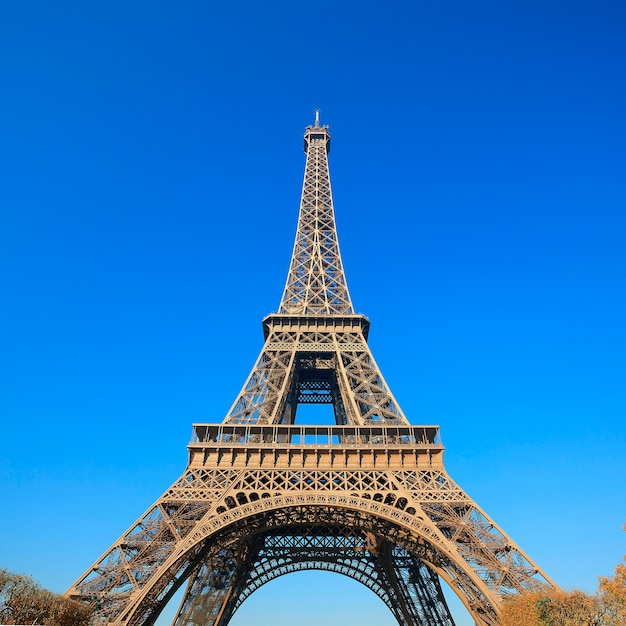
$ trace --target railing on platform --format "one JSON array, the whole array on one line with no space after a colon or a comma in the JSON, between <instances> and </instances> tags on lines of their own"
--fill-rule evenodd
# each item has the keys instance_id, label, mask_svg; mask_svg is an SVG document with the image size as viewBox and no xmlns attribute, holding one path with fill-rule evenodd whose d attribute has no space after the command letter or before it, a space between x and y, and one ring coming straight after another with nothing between
<instances>
[{"instance_id":1,"label":"railing on platform","mask_svg":"<svg viewBox=\"0 0 626 626\"><path fill-rule=\"evenodd\" d=\"M400 446L441 446L439 426L337 426L309 425L238 425L222 423L218 424L194 424L191 445L205 443L214 445L279 447L288 446L326 446L341 445L393 447Z\"/></svg>"}]
</instances>

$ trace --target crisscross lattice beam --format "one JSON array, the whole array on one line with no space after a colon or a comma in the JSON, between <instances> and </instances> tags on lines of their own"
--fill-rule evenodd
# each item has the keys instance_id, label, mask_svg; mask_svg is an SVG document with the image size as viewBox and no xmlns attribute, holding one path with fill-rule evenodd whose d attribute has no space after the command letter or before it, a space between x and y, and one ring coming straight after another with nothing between
<instances>
[{"instance_id":1,"label":"crisscross lattice beam","mask_svg":"<svg viewBox=\"0 0 626 626\"><path fill-rule=\"evenodd\" d=\"M289 271L279 310L279 313L305 315L334 315L349 314L354 312L347 286L340 254L335 222L328 164L328 154L330 143L330 134L327 126L321 126L317 120L315 126L307 127L304 138L305 150L307 156L296 237Z\"/></svg>"}]
</instances>

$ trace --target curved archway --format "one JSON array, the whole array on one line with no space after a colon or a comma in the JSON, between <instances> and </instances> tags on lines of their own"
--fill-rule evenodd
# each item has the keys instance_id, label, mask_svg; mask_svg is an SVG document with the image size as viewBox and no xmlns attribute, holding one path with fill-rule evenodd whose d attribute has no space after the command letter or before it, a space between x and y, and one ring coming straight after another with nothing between
<instances>
[{"instance_id":1,"label":"curved archway","mask_svg":"<svg viewBox=\"0 0 626 626\"><path fill-rule=\"evenodd\" d=\"M386 541L354 528L308 526L304 528L287 528L264 532L242 539L239 543L229 547L230 556L224 555L222 565L214 569L211 563L204 562L192 575L176 620L177 626L189 625L204 626L209 623L207 615L213 615L219 602L224 603L220 613L220 623L225 625L250 596L267 583L287 574L309 570L321 570L338 573L356 580L375 593L386 605L398 624L405 626L419 623L425 626L453 626L454 622L449 610L437 575L420 560ZM217 597L215 579L227 583L231 590L222 598ZM222 567L227 561L233 564L232 569ZM236 565L230 557L240 558Z\"/></svg>"},{"instance_id":2,"label":"curved archway","mask_svg":"<svg viewBox=\"0 0 626 626\"><path fill-rule=\"evenodd\" d=\"M158 577L149 578L140 591L114 618L116 623L132 626L152 624L162 609L179 587L202 562L216 558L224 547L236 542L243 536L249 536L271 529L289 529L317 525L357 528L398 546L421 560L446 581L479 624L494 625L498 623L498 610L499 598L468 564L459 559L445 539L433 532L433 527L423 518L383 503L361 498L318 493L309 495L270 496L223 512L200 522L185 539L177 543L176 548L160 568Z\"/></svg>"},{"instance_id":3,"label":"curved archway","mask_svg":"<svg viewBox=\"0 0 626 626\"><path fill-rule=\"evenodd\" d=\"M385 604L390 612L395 615L397 602L392 589L387 589L380 573L365 559L348 557L340 561L329 554L326 558L316 555L315 561L290 559L274 559L263 558L247 576L238 576L242 569L233 576L230 594L225 594L220 600L224 605L221 615L221 623L227 624L233 616L256 592L269 583L290 574L314 570L330 572L347 577L359 583L372 592ZM203 567L193 579L194 585L188 590L174 624L193 624L197 626L207 623L207 616L216 604L216 595L211 593L209 579L212 573L210 567Z\"/></svg>"}]
</instances>

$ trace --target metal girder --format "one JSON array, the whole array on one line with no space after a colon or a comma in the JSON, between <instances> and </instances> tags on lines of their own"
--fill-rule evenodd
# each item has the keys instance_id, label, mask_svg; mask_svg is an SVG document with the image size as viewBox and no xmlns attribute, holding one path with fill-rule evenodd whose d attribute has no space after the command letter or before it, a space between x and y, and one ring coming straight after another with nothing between
<instances>
[{"instance_id":1,"label":"metal girder","mask_svg":"<svg viewBox=\"0 0 626 626\"><path fill-rule=\"evenodd\" d=\"M409 424L389 389L377 366L361 331L334 329L321 333L304 329L288 333L281 329L280 319L276 319L254 368L225 420L226 422L239 424L254 423L261 424L292 423L295 417L295 410L300 397L300 381L310 381L314 371L325 372L332 392L332 401L339 416L338 423L359 424Z\"/></svg>"}]
</instances>

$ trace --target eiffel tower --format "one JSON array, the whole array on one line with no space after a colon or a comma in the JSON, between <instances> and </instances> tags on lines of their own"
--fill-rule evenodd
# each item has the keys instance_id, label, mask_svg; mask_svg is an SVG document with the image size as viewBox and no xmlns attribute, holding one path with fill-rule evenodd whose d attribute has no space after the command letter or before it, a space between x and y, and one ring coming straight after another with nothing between
<instances>
[{"instance_id":1,"label":"eiffel tower","mask_svg":"<svg viewBox=\"0 0 626 626\"><path fill-rule=\"evenodd\" d=\"M548 591L556 586L446 473L438 426L410 425L387 385L368 347L369 319L354 312L343 269L336 231L328 165L330 134L327 126L320 126L318 110L315 123L304 132L306 163L295 244L279 311L263 319L264 348L237 398L221 424L194 424L188 464L183 474L66 593L96 606L95 622L121 626L151 625L178 589L186 585L173 626L226 626L236 610L259 587L283 574L313 569L342 573L360 582L379 596L402 626L454 626L454 622L442 592L442 580L458 596L478 625L497 626L503 597L527 590ZM297 410L300 404L331 404L336 425L297 425Z\"/></svg>"}]
</instances>

